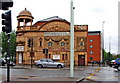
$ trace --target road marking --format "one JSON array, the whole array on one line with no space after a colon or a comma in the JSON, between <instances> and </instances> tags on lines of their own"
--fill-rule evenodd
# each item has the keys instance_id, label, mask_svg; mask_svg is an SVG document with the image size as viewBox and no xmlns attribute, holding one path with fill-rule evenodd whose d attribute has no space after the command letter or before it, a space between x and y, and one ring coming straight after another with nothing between
<instances>
[{"instance_id":1,"label":"road marking","mask_svg":"<svg viewBox=\"0 0 120 83\"><path fill-rule=\"evenodd\" d=\"M100 68L99 66L99 68L95 70L94 73L93 73L88 77L84 79L90 79L95 73L95 72L97 72Z\"/></svg>"}]
</instances>

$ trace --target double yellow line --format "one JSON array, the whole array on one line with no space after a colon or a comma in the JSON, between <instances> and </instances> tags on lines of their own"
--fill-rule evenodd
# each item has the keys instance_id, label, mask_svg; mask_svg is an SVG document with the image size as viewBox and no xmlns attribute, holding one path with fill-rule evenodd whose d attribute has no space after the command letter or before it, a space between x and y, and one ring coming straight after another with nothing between
<instances>
[{"instance_id":1,"label":"double yellow line","mask_svg":"<svg viewBox=\"0 0 120 83\"><path fill-rule=\"evenodd\" d=\"M95 72L97 72L100 68L99 66L99 68L95 70L94 73L93 73L88 77L84 79L90 79L95 73Z\"/></svg>"}]
</instances>

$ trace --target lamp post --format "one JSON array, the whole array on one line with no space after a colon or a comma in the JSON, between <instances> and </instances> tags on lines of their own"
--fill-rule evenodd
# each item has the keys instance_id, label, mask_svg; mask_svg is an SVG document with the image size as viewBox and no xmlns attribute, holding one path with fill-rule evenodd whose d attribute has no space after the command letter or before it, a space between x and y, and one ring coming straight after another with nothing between
<instances>
[{"instance_id":1,"label":"lamp post","mask_svg":"<svg viewBox=\"0 0 120 83\"><path fill-rule=\"evenodd\" d=\"M109 38L109 61L107 62L109 62L111 58L110 54L111 50L111 35Z\"/></svg>"},{"instance_id":2,"label":"lamp post","mask_svg":"<svg viewBox=\"0 0 120 83\"><path fill-rule=\"evenodd\" d=\"M74 77L74 73L73 69L74 65L74 13L73 0L71 0L70 5L71 5L70 10L71 10L71 14L70 19L71 19L70 28L71 26L70 32L71 36L70 34L70 77Z\"/></svg>"},{"instance_id":3,"label":"lamp post","mask_svg":"<svg viewBox=\"0 0 120 83\"><path fill-rule=\"evenodd\" d=\"M103 21L102 24L102 36L101 40L102 38L101 43L102 43L101 45L102 49L101 47L102 53L101 52L102 56L102 63L104 63L104 25L105 21Z\"/></svg>"}]
</instances>

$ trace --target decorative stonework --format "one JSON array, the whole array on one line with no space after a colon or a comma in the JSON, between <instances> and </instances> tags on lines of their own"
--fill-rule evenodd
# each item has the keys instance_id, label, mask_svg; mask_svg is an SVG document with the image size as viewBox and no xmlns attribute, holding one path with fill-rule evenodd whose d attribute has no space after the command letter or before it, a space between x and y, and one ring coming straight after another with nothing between
<instances>
[{"instance_id":1,"label":"decorative stonework","mask_svg":"<svg viewBox=\"0 0 120 83\"><path fill-rule=\"evenodd\" d=\"M69 37L45 37L45 48L48 48L50 52L51 51L65 51L69 49ZM61 42L65 42L65 46L61 46ZM47 45L49 44L47 43L52 42L52 46ZM63 48L64 48L64 49L63 50Z\"/></svg>"},{"instance_id":2,"label":"decorative stonework","mask_svg":"<svg viewBox=\"0 0 120 83\"><path fill-rule=\"evenodd\" d=\"M41 28L40 31L56 31L54 32L59 31L70 31L70 25L66 23L57 21L53 21L53 22L48 23Z\"/></svg>"},{"instance_id":3,"label":"decorative stonework","mask_svg":"<svg viewBox=\"0 0 120 83\"><path fill-rule=\"evenodd\" d=\"M87 38L85 37L77 37L76 45L77 49L76 47L77 51L85 51L83 52L87 51Z\"/></svg>"}]
</instances>

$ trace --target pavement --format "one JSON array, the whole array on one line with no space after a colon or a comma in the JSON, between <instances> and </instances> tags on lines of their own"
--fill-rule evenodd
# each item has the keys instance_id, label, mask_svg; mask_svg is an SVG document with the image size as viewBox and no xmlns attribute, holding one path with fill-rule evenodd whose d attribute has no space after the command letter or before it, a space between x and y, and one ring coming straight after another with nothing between
<instances>
[{"instance_id":1,"label":"pavement","mask_svg":"<svg viewBox=\"0 0 120 83\"><path fill-rule=\"evenodd\" d=\"M60 76L56 77L46 77L32 76L26 76L20 77L22 76L18 77L16 76L17 77L12 77L10 78L10 82L7 82L5 81L1 83L79 83L87 78L88 80L90 77L91 76L95 73L93 73L89 76L83 77L58 77ZM26 65L22 66L24 65L17 65L13 67L10 68L13 69L31 69L31 66L29 65L30 66ZM95 72L101 68L97 65L93 66L90 65L89 67L97 67L97 70L96 68ZM70 70L70 67L68 66L62 69L69 70ZM33 66L32 70L33 69L37 69L37 67ZM78 68L79 67L74 67L74 70L77 70ZM0 68L7 68L5 66L1 66ZM40 68L44 70L45 70L50 68Z\"/></svg>"}]
</instances>

